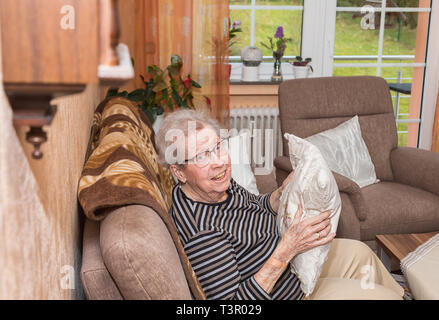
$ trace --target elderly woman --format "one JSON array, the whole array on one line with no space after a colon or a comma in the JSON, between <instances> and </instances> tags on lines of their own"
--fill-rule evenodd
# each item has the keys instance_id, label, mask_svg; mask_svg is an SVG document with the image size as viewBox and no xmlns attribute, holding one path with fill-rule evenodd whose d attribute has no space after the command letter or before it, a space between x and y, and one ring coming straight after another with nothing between
<instances>
[{"instance_id":1,"label":"elderly woman","mask_svg":"<svg viewBox=\"0 0 439 320\"><path fill-rule=\"evenodd\" d=\"M301 221L301 208L287 231L280 239L276 224L276 216L282 190L292 178L292 173L280 188L269 194L255 196L232 180L231 165L226 140L221 138L219 124L199 111L181 110L172 113L165 118L156 137L160 157L179 181L173 191L173 202L170 214L175 224L187 255L208 299L303 299L299 280L286 266L298 254L332 241L331 249L316 288L309 299L401 299L403 290L390 275L376 256L365 244L355 240L339 239L333 240L336 235L330 233L330 212L324 212L315 217Z\"/></svg>"}]
</instances>

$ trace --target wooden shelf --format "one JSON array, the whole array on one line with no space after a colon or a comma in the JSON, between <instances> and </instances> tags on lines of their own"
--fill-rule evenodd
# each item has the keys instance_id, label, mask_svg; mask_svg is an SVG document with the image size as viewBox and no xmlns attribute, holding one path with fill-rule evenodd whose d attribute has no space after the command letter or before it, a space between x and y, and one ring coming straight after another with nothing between
<instances>
[{"instance_id":1,"label":"wooden shelf","mask_svg":"<svg viewBox=\"0 0 439 320\"><path fill-rule=\"evenodd\" d=\"M39 146L47 140L46 134L43 130L43 126L50 125L56 114L56 107L50 104L54 98L83 92L89 83L110 84L116 86L120 86L134 77L134 73L128 48L119 42L119 17L117 0L72 0L67 4L62 1L18 0L0 0L1 40L4 88L13 111L13 125L18 126L29 126L30 130L27 135L27 140L35 146L32 156L39 160L42 156Z\"/></svg>"}]
</instances>

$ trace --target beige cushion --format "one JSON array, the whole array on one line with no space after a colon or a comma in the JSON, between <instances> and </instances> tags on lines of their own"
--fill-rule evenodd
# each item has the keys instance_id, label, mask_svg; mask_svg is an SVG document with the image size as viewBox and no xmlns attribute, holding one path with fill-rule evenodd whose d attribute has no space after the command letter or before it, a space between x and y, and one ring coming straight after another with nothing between
<instances>
[{"instance_id":1,"label":"beige cushion","mask_svg":"<svg viewBox=\"0 0 439 320\"><path fill-rule=\"evenodd\" d=\"M148 207L139 205L123 206L109 214L101 223L101 231L100 238L103 260L117 285L124 299L139 299L168 300L191 299L191 295L175 245L166 227L157 213Z\"/></svg>"},{"instance_id":2,"label":"beige cushion","mask_svg":"<svg viewBox=\"0 0 439 320\"><path fill-rule=\"evenodd\" d=\"M254 194L259 196L259 191L257 186L257 182L251 166L251 159L249 153L248 147L250 142L250 134L247 132L243 132L238 135L234 136L229 139L229 154L231 162L232 178L240 185L245 189Z\"/></svg>"},{"instance_id":3,"label":"beige cushion","mask_svg":"<svg viewBox=\"0 0 439 320\"><path fill-rule=\"evenodd\" d=\"M280 201L277 220L277 224L280 234L283 234L293 221L299 206L301 204L303 213L301 220L309 219L316 216L325 211L331 211L331 234L336 232L341 210L341 201L339 191L334 177L318 148L310 142L290 134L285 134L285 138L288 142L291 162L294 172L293 178L285 188L282 193ZM326 260L330 248L330 244L325 244L299 254L291 262L292 270L300 279L302 291L308 296L312 293L321 273L323 264Z\"/></svg>"},{"instance_id":4,"label":"beige cushion","mask_svg":"<svg viewBox=\"0 0 439 320\"><path fill-rule=\"evenodd\" d=\"M327 130L309 137L305 139L318 147L323 157L331 170L350 179L362 187L378 182L376 175L374 166L371 160L370 155L361 134L361 129L358 120L358 115L347 121L332 129Z\"/></svg>"}]
</instances>

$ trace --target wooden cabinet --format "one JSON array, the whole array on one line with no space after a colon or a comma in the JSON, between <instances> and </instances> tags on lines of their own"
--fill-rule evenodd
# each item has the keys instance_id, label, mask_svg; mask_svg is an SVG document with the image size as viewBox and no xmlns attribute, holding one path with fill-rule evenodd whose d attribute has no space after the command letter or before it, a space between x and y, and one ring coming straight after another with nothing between
<instances>
[{"instance_id":1,"label":"wooden cabinet","mask_svg":"<svg viewBox=\"0 0 439 320\"><path fill-rule=\"evenodd\" d=\"M49 125L57 109L49 103L55 97L82 92L88 83L110 84L119 86L134 76L129 54L126 46L119 45L119 20L117 8L117 0L0 0L1 41L3 76L5 90L14 112L14 125L29 125L31 129L27 140L35 145L34 158L42 158L39 145L47 139L42 128L45 125Z\"/></svg>"}]
</instances>

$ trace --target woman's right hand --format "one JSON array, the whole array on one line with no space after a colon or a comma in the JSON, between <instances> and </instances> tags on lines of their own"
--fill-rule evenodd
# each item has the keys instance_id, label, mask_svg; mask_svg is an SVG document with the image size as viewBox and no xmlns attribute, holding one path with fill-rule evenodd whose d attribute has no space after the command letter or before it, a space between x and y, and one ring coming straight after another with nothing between
<instances>
[{"instance_id":1,"label":"woman's right hand","mask_svg":"<svg viewBox=\"0 0 439 320\"><path fill-rule=\"evenodd\" d=\"M273 254L276 259L288 263L298 254L307 251L311 249L328 243L334 239L336 233L330 233L331 228L330 219L331 212L327 211L323 212L318 215L305 220L301 221L302 215L302 208L300 204L292 223L284 233L281 240L278 245Z\"/></svg>"}]
</instances>

